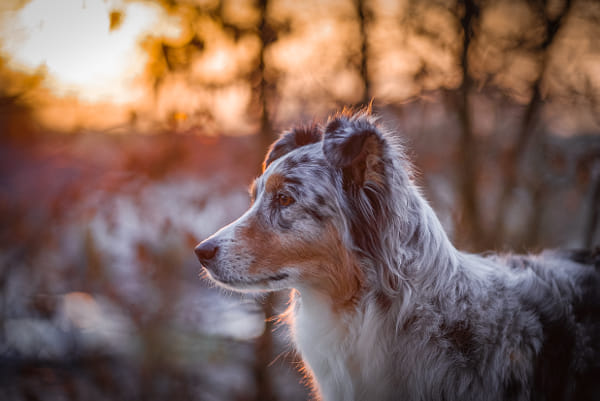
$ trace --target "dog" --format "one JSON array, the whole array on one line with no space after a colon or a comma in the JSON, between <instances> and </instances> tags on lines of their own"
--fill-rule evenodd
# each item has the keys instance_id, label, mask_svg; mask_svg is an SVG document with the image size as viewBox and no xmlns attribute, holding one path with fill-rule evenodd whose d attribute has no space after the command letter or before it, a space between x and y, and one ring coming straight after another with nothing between
<instances>
[{"instance_id":1,"label":"dog","mask_svg":"<svg viewBox=\"0 0 600 401\"><path fill-rule=\"evenodd\" d=\"M463 400L600 400L600 253L548 251L538 255L477 255L460 252L451 243L438 219L417 186L404 147L393 130L387 129L369 109L334 114L324 125L301 126L286 132L272 145L263 164L263 172L251 186L251 207L240 218L196 246L195 252L210 278L223 287L242 292L293 289L289 317L293 341L304 362L317 400Z\"/></svg>"}]
</instances>

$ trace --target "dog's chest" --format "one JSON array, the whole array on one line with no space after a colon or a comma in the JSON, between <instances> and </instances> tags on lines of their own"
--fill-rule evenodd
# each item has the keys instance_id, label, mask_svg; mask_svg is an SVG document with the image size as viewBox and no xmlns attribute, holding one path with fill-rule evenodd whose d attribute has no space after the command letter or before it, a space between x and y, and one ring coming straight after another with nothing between
<instances>
[{"instance_id":1,"label":"dog's chest","mask_svg":"<svg viewBox=\"0 0 600 401\"><path fill-rule=\"evenodd\" d=\"M314 297L308 299L304 295L301 305L297 305L292 325L295 343L304 361L312 373L324 400L351 399L361 399L356 396L368 390L364 386L370 381L365 375L370 371L364 367L370 364L366 344L362 344L360 333L360 314L354 313L343 314L334 312L327 304ZM375 368L370 372L377 375ZM373 394L374 389L367 391Z\"/></svg>"},{"instance_id":2,"label":"dog's chest","mask_svg":"<svg viewBox=\"0 0 600 401\"><path fill-rule=\"evenodd\" d=\"M304 297L301 301L297 300L296 311L294 315L293 326L294 339L297 347L305 359L313 370L317 369L321 366L336 364L335 359L344 359L343 351L344 345L348 340L348 330L345 324L340 321L340 316L333 312L326 303L314 298L310 299Z\"/></svg>"}]
</instances>

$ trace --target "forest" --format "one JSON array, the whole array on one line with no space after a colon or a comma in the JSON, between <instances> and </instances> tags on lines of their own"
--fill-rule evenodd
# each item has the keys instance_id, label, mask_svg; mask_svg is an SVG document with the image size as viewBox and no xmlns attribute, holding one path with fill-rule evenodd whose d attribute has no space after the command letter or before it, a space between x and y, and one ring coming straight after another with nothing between
<instances>
[{"instance_id":1,"label":"forest","mask_svg":"<svg viewBox=\"0 0 600 401\"><path fill-rule=\"evenodd\" d=\"M287 308L287 291L256 297L226 292L200 277L201 267L193 253L194 245L243 213L249 205L248 185L259 174L266 150L282 131L299 123L321 123L341 108L369 105L401 138L417 173L415 178L455 245L464 251L533 253L549 248L591 248L600 246L600 3L593 0L309 0L4 0L0 6L0 341L0 398L8 400L305 400L310 396L286 328L276 317Z\"/></svg>"}]
</instances>

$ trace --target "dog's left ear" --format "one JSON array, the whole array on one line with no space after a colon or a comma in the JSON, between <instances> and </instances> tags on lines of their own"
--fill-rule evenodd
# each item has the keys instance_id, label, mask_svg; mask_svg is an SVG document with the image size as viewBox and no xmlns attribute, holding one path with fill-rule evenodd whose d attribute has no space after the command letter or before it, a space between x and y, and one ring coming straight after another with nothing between
<instances>
[{"instance_id":1,"label":"dog's left ear","mask_svg":"<svg viewBox=\"0 0 600 401\"><path fill-rule=\"evenodd\" d=\"M370 115L363 113L348 116L343 114L335 117L328 122L325 129L323 144L323 151L326 158L332 166L342 169L344 173L344 186L353 185L359 187L363 187L367 184L378 186L383 186L385 180L384 173L384 157L386 141Z\"/></svg>"},{"instance_id":2,"label":"dog's left ear","mask_svg":"<svg viewBox=\"0 0 600 401\"><path fill-rule=\"evenodd\" d=\"M311 125L309 126L300 126L283 133L278 140L271 145L263 164L263 173L272 162L299 147L300 147L321 141L321 134L316 125Z\"/></svg>"}]
</instances>

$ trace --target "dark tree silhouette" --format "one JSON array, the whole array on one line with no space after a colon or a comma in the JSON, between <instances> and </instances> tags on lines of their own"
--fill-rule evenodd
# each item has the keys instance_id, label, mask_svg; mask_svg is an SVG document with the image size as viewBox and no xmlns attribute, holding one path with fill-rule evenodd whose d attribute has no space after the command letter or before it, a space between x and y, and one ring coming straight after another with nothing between
<instances>
[{"instance_id":1,"label":"dark tree silhouette","mask_svg":"<svg viewBox=\"0 0 600 401\"><path fill-rule=\"evenodd\" d=\"M360 40L360 59L359 72L364 88L361 104L365 105L370 103L372 94L371 85L371 81L369 75L368 60L369 62L369 41L368 26L372 18L366 1L364 0L354 0L358 17Z\"/></svg>"},{"instance_id":2,"label":"dark tree silhouette","mask_svg":"<svg viewBox=\"0 0 600 401\"><path fill-rule=\"evenodd\" d=\"M496 243L506 242L506 234L502 220L507 213L512 192L519 183L520 171L519 166L528 151L537 152L541 149L538 139L535 149L532 145L536 142L537 124L539 120L539 110L542 104L541 86L545 77L552 45L560 28L564 25L572 6L571 0L565 0L561 11L552 17L547 15L548 2L544 0L536 0L529 2L534 9L538 18L544 22L545 31L544 37L537 50L541 55L542 59L537 77L531 85L531 97L525 109L520 127L515 142L508 148L503 164L506 168L502 190L493 226L501 228L497 233ZM530 220L527 226L531 228L526 236L524 247L526 248L536 243L537 233L540 223L542 207L537 207L530 216ZM539 180L530 180L531 190L535 201L542 201L543 182ZM537 158L543 158L538 153Z\"/></svg>"},{"instance_id":3,"label":"dark tree silhouette","mask_svg":"<svg viewBox=\"0 0 600 401\"><path fill-rule=\"evenodd\" d=\"M458 4L463 40L460 58L460 65L462 72L462 85L458 88L455 102L457 113L460 123L460 137L457 150L457 160L460 160L458 178L459 182L458 186L461 208L458 214L460 230L458 241L463 246L468 244L475 249L481 249L483 231L481 225L479 206L476 189L476 170L478 162L476 145L472 130L472 120L470 103L471 80L469 64L469 51L475 28L481 10L474 0L466 0Z\"/></svg>"}]
</instances>

